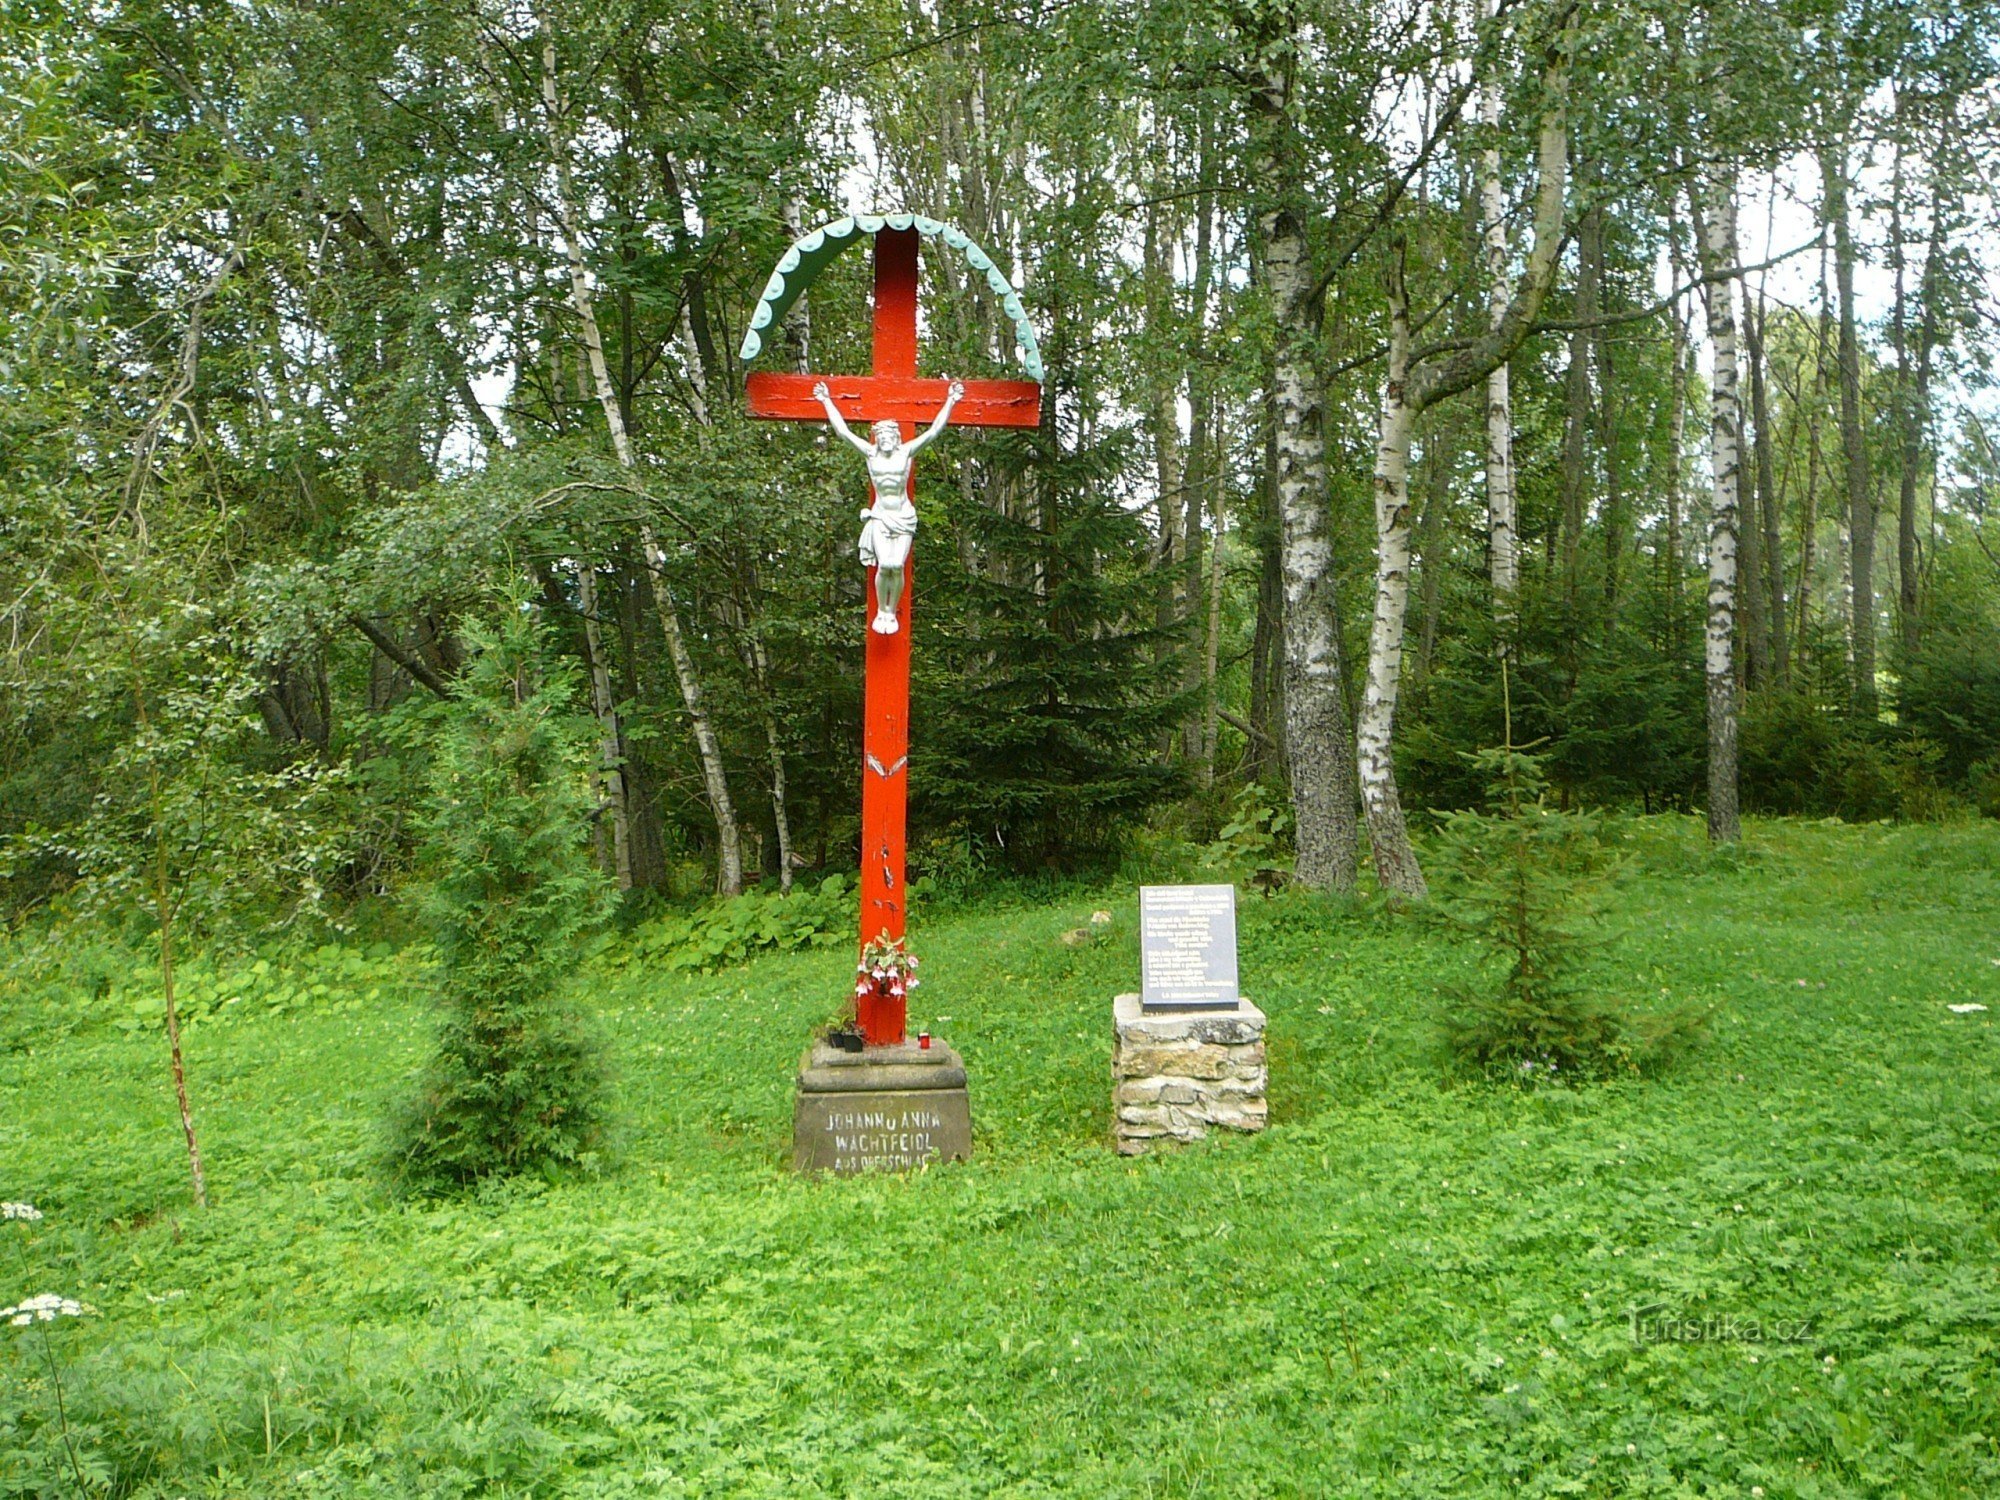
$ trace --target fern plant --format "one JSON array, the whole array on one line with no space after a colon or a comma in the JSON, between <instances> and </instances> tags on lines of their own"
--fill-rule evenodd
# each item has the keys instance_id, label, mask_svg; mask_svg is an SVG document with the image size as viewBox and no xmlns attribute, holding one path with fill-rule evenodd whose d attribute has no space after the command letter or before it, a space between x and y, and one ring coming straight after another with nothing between
<instances>
[{"instance_id":1,"label":"fern plant","mask_svg":"<svg viewBox=\"0 0 2000 1500\"><path fill-rule=\"evenodd\" d=\"M601 1126L602 1070L568 994L585 937L609 915L611 889L589 856L589 733L572 711L573 680L543 657L535 625L524 611L512 611L499 627L467 629L476 656L446 704L434 743L429 802L420 822L429 883L420 902L437 952L438 1043L404 1134L401 1158L413 1179L443 1185L579 1162L590 1148Z\"/></svg>"}]
</instances>

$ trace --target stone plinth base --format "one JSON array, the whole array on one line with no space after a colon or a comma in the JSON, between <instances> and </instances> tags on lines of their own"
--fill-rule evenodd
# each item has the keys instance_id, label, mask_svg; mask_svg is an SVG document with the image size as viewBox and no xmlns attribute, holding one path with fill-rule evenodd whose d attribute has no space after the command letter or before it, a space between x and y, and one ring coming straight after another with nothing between
<instances>
[{"instance_id":1,"label":"stone plinth base","mask_svg":"<svg viewBox=\"0 0 2000 1500\"><path fill-rule=\"evenodd\" d=\"M1159 1142L1193 1141L1205 1137L1212 1127L1250 1133L1264 1128L1268 1112L1264 1012L1245 1000L1236 1009L1144 1014L1138 994L1125 994L1114 1001L1115 1034L1113 1060L1116 1147L1121 1155L1142 1155Z\"/></svg>"},{"instance_id":2,"label":"stone plinth base","mask_svg":"<svg viewBox=\"0 0 2000 1500\"><path fill-rule=\"evenodd\" d=\"M841 1175L880 1170L905 1171L935 1162L970 1158L971 1130L965 1067L955 1049L935 1040L927 1050L912 1042L849 1053L817 1041L801 1059L795 1107L793 1167L800 1171L829 1171Z\"/></svg>"}]
</instances>

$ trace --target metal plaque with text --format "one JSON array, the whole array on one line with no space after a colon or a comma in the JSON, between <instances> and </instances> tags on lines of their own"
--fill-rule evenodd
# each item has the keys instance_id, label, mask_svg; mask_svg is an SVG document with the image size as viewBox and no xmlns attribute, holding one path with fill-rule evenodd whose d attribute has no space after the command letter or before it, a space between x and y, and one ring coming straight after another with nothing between
<instances>
[{"instance_id":1,"label":"metal plaque with text","mask_svg":"<svg viewBox=\"0 0 2000 1500\"><path fill-rule=\"evenodd\" d=\"M1239 1005L1234 886L1223 885L1141 887L1140 912L1143 1010L1234 1009Z\"/></svg>"}]
</instances>

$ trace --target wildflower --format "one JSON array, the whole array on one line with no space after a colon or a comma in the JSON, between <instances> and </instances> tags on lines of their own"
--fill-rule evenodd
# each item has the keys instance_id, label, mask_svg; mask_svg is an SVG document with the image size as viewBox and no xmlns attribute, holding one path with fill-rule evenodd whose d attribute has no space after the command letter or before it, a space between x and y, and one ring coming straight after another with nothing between
<instances>
[{"instance_id":1,"label":"wildflower","mask_svg":"<svg viewBox=\"0 0 2000 1500\"><path fill-rule=\"evenodd\" d=\"M16 1305L0 1309L0 1320L18 1327L28 1326L36 1321L50 1322L59 1317L79 1317L94 1313L95 1309L74 1299L64 1298L52 1293L31 1297Z\"/></svg>"},{"instance_id":2,"label":"wildflower","mask_svg":"<svg viewBox=\"0 0 2000 1500\"><path fill-rule=\"evenodd\" d=\"M41 1220L44 1216L33 1205L23 1202L0 1202L0 1221L22 1220L31 1222Z\"/></svg>"},{"instance_id":3,"label":"wildflower","mask_svg":"<svg viewBox=\"0 0 2000 1500\"><path fill-rule=\"evenodd\" d=\"M1636 1455L1637 1451L1637 1447L1635 1443L1628 1443L1626 1446L1626 1451L1628 1455Z\"/></svg>"}]
</instances>

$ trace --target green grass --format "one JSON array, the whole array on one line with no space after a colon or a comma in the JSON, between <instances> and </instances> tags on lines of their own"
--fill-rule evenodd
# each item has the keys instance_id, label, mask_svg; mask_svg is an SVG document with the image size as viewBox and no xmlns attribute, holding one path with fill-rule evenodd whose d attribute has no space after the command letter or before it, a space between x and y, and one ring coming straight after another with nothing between
<instances>
[{"instance_id":1,"label":"green grass","mask_svg":"<svg viewBox=\"0 0 2000 1500\"><path fill-rule=\"evenodd\" d=\"M1530 1093L1453 1082L1438 1064L1430 1018L1439 981L1465 975L1465 957L1412 921L1296 896L1241 903L1245 987L1271 1014L1272 1128L1133 1163L1109 1150L1109 1001L1137 969L1130 890L952 916L920 927L922 1018L964 1050L972 1075L976 1161L912 1178L806 1182L787 1173L791 1073L808 1030L838 1003L850 961L840 951L784 955L709 977L619 975L589 997L617 1060L624 1123L598 1179L524 1183L451 1203L398 1201L376 1171L381 1125L424 1050L425 1014L413 1000L231 1019L197 1028L188 1048L215 1206L191 1214L160 1040L15 999L0 1063L0 1193L44 1208L1 1287L84 1296L100 1313L51 1330L84 1465L118 1493L172 1496L1421 1496L2000 1495L2000 829L1757 824L1745 859L1713 860L1686 819L1638 822L1596 972L1640 1000L1711 1008L1709 1038L1664 1079ZM0 1493L55 1493L52 1396L39 1342L0 1327ZM1687 1318L1810 1322L1803 1342L1633 1342L1632 1308ZM1117 914L1109 940L1073 951L1059 940L1100 904Z\"/></svg>"}]
</instances>

